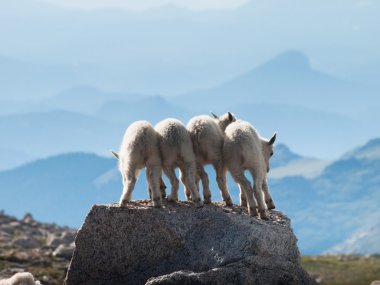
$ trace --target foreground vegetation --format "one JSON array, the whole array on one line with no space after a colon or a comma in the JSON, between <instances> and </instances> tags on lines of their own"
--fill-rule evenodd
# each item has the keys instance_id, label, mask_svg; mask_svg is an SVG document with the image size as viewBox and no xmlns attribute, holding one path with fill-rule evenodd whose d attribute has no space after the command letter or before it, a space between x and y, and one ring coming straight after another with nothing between
<instances>
[{"instance_id":1,"label":"foreground vegetation","mask_svg":"<svg viewBox=\"0 0 380 285\"><path fill-rule=\"evenodd\" d=\"M327 255L325 256L303 256L301 261L302 267L308 271L310 275L314 277L318 282L319 284L328 285L339 285L343 284L354 285L368 285L375 280L380 280L380 255Z\"/></svg>"}]
</instances>

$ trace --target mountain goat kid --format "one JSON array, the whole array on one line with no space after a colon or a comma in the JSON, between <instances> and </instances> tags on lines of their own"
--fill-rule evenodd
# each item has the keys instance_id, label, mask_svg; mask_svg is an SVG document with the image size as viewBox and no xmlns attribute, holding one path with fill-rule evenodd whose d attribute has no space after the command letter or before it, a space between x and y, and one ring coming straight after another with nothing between
<instances>
[{"instance_id":1,"label":"mountain goat kid","mask_svg":"<svg viewBox=\"0 0 380 285\"><path fill-rule=\"evenodd\" d=\"M175 119L166 119L156 124L155 129L159 137L159 146L161 154L163 170L169 179L171 186L171 194L166 198L170 201L178 201L178 194L179 182L175 173L175 168L179 166L181 173L181 179L186 187L191 193L192 201L198 206L202 206L203 202L201 201L197 187L195 183L196 169L196 161L190 136L185 126L179 121Z\"/></svg>"},{"instance_id":2,"label":"mountain goat kid","mask_svg":"<svg viewBox=\"0 0 380 285\"><path fill-rule=\"evenodd\" d=\"M275 133L270 140L262 139L256 130L247 122L239 120L226 127L225 134L225 139L223 149L224 160L227 168L234 180L239 185L241 206L245 206L248 201L248 210L250 215L257 216L257 205L260 214L260 218L266 219L267 217L265 204L266 202L269 210L275 208L272 198L269 192L266 176L269 171L269 160L273 153L273 145L276 139ZM254 182L253 188L245 176L244 171L248 170L252 175ZM263 191L265 197L265 203L263 198ZM257 201L256 205L255 197Z\"/></svg>"},{"instance_id":3,"label":"mountain goat kid","mask_svg":"<svg viewBox=\"0 0 380 285\"><path fill-rule=\"evenodd\" d=\"M146 166L146 175L153 202L154 207L162 207L160 185L162 188L162 165L159 148L159 140L158 135L149 122L145 121L138 121L131 124L125 132L119 153L112 152L119 161L119 169L121 173L123 181L123 193L120 199L120 206L124 206L129 202L139 174L142 168Z\"/></svg>"},{"instance_id":4,"label":"mountain goat kid","mask_svg":"<svg viewBox=\"0 0 380 285\"><path fill-rule=\"evenodd\" d=\"M234 115L229 112L219 117L212 113L214 118L204 115L193 117L188 123L186 127L190 134L192 141L197 164L197 176L196 181L199 186L199 177L202 181L204 199L204 203L211 203L211 193L209 187L209 181L207 173L205 171L203 166L207 164L212 164L216 172L216 179L224 201L228 206L232 206L232 200L228 192L226 177L226 173L227 171L224 165L222 151L223 153L224 132L225 128L232 122L236 121ZM186 194L189 200L190 192L186 190Z\"/></svg>"}]
</instances>

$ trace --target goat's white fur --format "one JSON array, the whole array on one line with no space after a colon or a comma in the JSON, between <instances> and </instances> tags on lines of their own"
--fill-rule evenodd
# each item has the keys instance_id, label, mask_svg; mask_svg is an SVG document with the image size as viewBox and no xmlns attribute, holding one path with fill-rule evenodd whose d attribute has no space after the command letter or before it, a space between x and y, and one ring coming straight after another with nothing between
<instances>
[{"instance_id":1,"label":"goat's white fur","mask_svg":"<svg viewBox=\"0 0 380 285\"><path fill-rule=\"evenodd\" d=\"M15 274L11 277L7 279L0 280L0 285L40 285L42 284L38 281L35 281L35 280L32 274L28 272L20 272L22 273L17 273Z\"/></svg>"},{"instance_id":2,"label":"goat's white fur","mask_svg":"<svg viewBox=\"0 0 380 285\"><path fill-rule=\"evenodd\" d=\"M248 203L248 210L251 215L257 216L257 206L262 219L267 218L265 203L267 203L269 209L273 209L275 206L269 191L266 176L269 169L269 159L273 153L273 144L276 138L276 134L269 140L261 138L256 130L247 122L239 120L226 127L225 134L225 139L223 148L223 152L225 164L235 182L239 184L240 194L240 200L242 207ZM252 175L254 182L253 188L243 172L247 169ZM263 191L265 198L264 202Z\"/></svg>"},{"instance_id":3,"label":"goat's white fur","mask_svg":"<svg viewBox=\"0 0 380 285\"><path fill-rule=\"evenodd\" d=\"M160 189L162 172L162 165L159 148L159 140L158 135L149 122L145 121L137 121L130 125L125 132L119 153L112 152L119 160L119 169L121 173L123 181L123 193L120 199L120 205L123 206L130 201L133 190L139 174L142 168L146 167L146 176L153 201L154 207L158 207L162 206Z\"/></svg>"},{"instance_id":4,"label":"goat's white fur","mask_svg":"<svg viewBox=\"0 0 380 285\"><path fill-rule=\"evenodd\" d=\"M196 161L192 143L190 136L185 126L179 121L175 119L166 119L156 124L155 129L159 136L159 145L161 154L163 170L167 177L169 178L171 186L171 193L168 197L168 201L178 201L178 194L179 182L175 173L175 168L179 166L181 173L181 178L186 188L190 191L193 202L199 206L202 205L197 187L195 182L196 170Z\"/></svg>"},{"instance_id":5,"label":"goat's white fur","mask_svg":"<svg viewBox=\"0 0 380 285\"><path fill-rule=\"evenodd\" d=\"M204 169L204 165L208 164L212 164L216 172L216 178L218 186L222 194L223 199L228 206L232 205L232 200L228 192L226 176L227 169L224 165L222 151L223 151L224 133L225 128L232 122L236 121L236 118L229 112L219 117L212 113L214 118L204 115L193 117L188 123L186 127L190 134L192 141L197 163L197 176L196 181L199 190L199 179L202 180L204 200L205 203L211 203L211 192L209 188L209 181L208 176ZM186 194L189 200L190 193L186 188Z\"/></svg>"}]
</instances>

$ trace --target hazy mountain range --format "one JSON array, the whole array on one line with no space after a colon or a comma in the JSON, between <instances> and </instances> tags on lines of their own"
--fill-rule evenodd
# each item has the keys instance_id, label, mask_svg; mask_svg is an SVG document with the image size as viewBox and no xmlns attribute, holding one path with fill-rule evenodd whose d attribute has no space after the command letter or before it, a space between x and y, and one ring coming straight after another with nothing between
<instances>
[{"instance_id":1,"label":"hazy mountain range","mask_svg":"<svg viewBox=\"0 0 380 285\"><path fill-rule=\"evenodd\" d=\"M0 98L39 98L51 95L51 91L59 92L65 83L91 85L105 90L152 93L169 93L174 94L198 88L210 87L243 73L284 51L295 48L308 53L317 68L362 82L369 82L363 78L377 78L379 70L374 63L379 61L379 54L375 48L378 44L378 38L372 35L379 33L380 25L378 16L379 2L369 0L324 1L278 0L265 0L251 1L238 9L219 11L192 11L170 5L140 12L111 9L88 11L63 8L35 0L22 0L0 1L0 35L3 40L0 49L0 55L16 63L12 72L17 72L20 77L6 76L9 68L1 69L2 78L6 78L0 85ZM24 68L33 65L32 69Z\"/></svg>"},{"instance_id":2,"label":"hazy mountain range","mask_svg":"<svg viewBox=\"0 0 380 285\"><path fill-rule=\"evenodd\" d=\"M89 86L78 86L66 89L56 96L30 101L4 101L0 106L0 131L6 134L0 142L0 149L12 149L15 154L15 159L8 155L2 156L0 169L6 169L24 162L30 161L29 157L43 157L64 152L83 151L94 152L103 155L109 153L109 149L118 147L124 130L131 122L142 119L151 121L153 125L165 117L175 117L186 123L193 115L215 112L220 114L231 110L238 117L249 121L267 138L277 131L280 140L304 155L332 159L347 150L363 143L368 138L378 136L379 130L374 120L380 116L375 108L362 116L360 112L375 93L360 92L350 83L324 75L310 67L307 57L299 52L289 51L274 58L255 69L213 89L192 92L185 95L164 97L157 95L132 94L116 92L108 92ZM26 153L25 160L18 159L17 152ZM355 104L354 110L350 109L349 104ZM346 100L343 96L349 96L351 100ZM27 137L28 144L23 143Z\"/></svg>"},{"instance_id":3,"label":"hazy mountain range","mask_svg":"<svg viewBox=\"0 0 380 285\"><path fill-rule=\"evenodd\" d=\"M304 254L315 254L323 252L343 242L365 226L374 228L374 224L380 217L378 206L379 196L380 139L371 142L347 155L318 170L320 174L310 178L304 177L301 172L296 176L286 176L276 179L270 178L270 188L276 202L277 208L292 217L292 224L299 239L300 248ZM39 220L79 227L92 204L117 202L122 190L121 178L117 168L117 161L113 158L104 158L91 154L73 153L56 156L41 160L7 171L0 172L0 189L3 189L0 207L9 213L21 216L27 211L32 212ZM273 171L299 161L301 170L303 157L293 153L285 145L278 145L278 156L274 156L272 163ZM148 199L145 175L143 171L133 194L133 199ZM221 196L215 182L215 172L208 167L213 199L220 200ZM229 187L235 203L238 203L238 188L229 176ZM358 251L367 252L365 246L358 247L354 242L345 247L341 252ZM371 244L371 250L380 251L380 247ZM372 153L371 157L363 157L363 153ZM182 189L179 196L184 199Z\"/></svg>"},{"instance_id":4,"label":"hazy mountain range","mask_svg":"<svg viewBox=\"0 0 380 285\"><path fill-rule=\"evenodd\" d=\"M165 117L177 117L185 122L193 115L214 112L232 111L239 117L250 121L266 137L277 131L279 139L301 154L330 160L378 135L379 106L378 83L380 56L375 48L380 42L374 35L380 32L380 22L376 12L380 3L368 0L330 1L270 0L256 0L234 10L194 11L170 5L139 12L113 9L87 11L64 8L36 0L0 1L0 34L2 41L0 48L0 131L6 135L0 149L13 149L15 160L0 153L0 170L29 161L29 157L43 157L68 151L89 151L104 155L110 148L116 148L123 131L132 120L147 119L154 123ZM27 138L31 145L23 147L21 142ZM15 159L25 154L25 160Z\"/></svg>"}]
</instances>

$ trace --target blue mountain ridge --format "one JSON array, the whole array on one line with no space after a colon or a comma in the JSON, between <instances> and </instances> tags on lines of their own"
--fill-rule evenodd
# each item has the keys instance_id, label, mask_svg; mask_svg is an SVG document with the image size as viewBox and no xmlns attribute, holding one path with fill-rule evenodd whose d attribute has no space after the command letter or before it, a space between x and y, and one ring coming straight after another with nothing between
<instances>
[{"instance_id":1,"label":"blue mountain ridge","mask_svg":"<svg viewBox=\"0 0 380 285\"><path fill-rule=\"evenodd\" d=\"M1 101L0 114L7 114L0 117L0 129L9 134L0 143L0 148L21 150L35 157L40 157L65 152L86 151L104 154L107 149L116 145L115 136L110 135L112 129L118 135L131 121L145 119L155 123L166 117L176 117L186 122L193 116L213 112L220 114L230 110L240 118L250 121L259 131L268 129L268 133L261 133L267 137L277 130L281 140L304 155L325 158L339 156L341 152L351 148L378 134L378 130L374 124L375 119L378 115L375 109L371 112L360 112L362 104L369 104L371 98L367 98L363 89L357 90L350 83L314 69L310 66L309 59L300 51L288 51L277 56L262 65L247 72L215 88L201 91L196 91L179 96L148 95L108 91L85 85L76 85L63 91L58 95L41 100L29 101ZM19 138L23 134L28 134L31 146L44 145L37 151L28 146L24 149ZM42 135L40 125L47 130L52 130L52 138L59 137L60 143L46 145L50 138L45 138L46 130ZM73 142L83 134L83 123L89 138L84 145L83 139L74 146ZM66 119L57 122L57 112L66 112ZM63 137L57 132L60 129L68 134ZM11 109L18 114L9 114ZM87 114L80 118L78 114ZM33 132L40 135L33 136Z\"/></svg>"}]
</instances>

